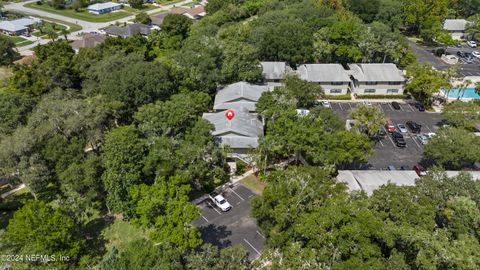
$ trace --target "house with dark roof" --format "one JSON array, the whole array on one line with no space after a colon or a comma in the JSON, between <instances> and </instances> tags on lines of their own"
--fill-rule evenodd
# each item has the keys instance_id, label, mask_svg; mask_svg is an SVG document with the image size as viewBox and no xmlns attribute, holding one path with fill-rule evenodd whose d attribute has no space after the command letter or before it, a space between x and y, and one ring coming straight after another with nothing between
<instances>
[{"instance_id":1,"label":"house with dark roof","mask_svg":"<svg viewBox=\"0 0 480 270\"><path fill-rule=\"evenodd\" d=\"M160 26L162 25L165 18L167 16L171 13L168 12L166 13L161 13L154 15L150 16L152 26L153 25Z\"/></svg>"},{"instance_id":2,"label":"house with dark roof","mask_svg":"<svg viewBox=\"0 0 480 270\"><path fill-rule=\"evenodd\" d=\"M399 95L403 94L406 79L402 71L397 68L395 64L389 63L383 63L377 64L369 63L367 64L364 63L360 64L348 64L349 70L346 71L350 74L353 83L352 88L352 92L356 94L363 95Z\"/></svg>"},{"instance_id":3,"label":"house with dark roof","mask_svg":"<svg viewBox=\"0 0 480 270\"><path fill-rule=\"evenodd\" d=\"M82 39L73 41L71 44L72 49L77 53L79 52L80 48L92 48L104 42L106 38L106 36L105 35L97 34L87 34L82 37Z\"/></svg>"},{"instance_id":4,"label":"house with dark roof","mask_svg":"<svg viewBox=\"0 0 480 270\"><path fill-rule=\"evenodd\" d=\"M447 31L451 34L453 39L459 40L463 38L464 38L467 24L469 23L467 20L463 19L446 19L443 25L443 29Z\"/></svg>"},{"instance_id":5,"label":"house with dark roof","mask_svg":"<svg viewBox=\"0 0 480 270\"><path fill-rule=\"evenodd\" d=\"M215 97L213 110L218 111L224 111L230 109L238 109L242 107L251 112L255 112L256 103L264 92L268 92L269 90L267 86L263 85L256 85L241 81L242 82L233 83L218 91Z\"/></svg>"},{"instance_id":6,"label":"house with dark roof","mask_svg":"<svg viewBox=\"0 0 480 270\"><path fill-rule=\"evenodd\" d=\"M105 29L105 33L108 35L112 36L121 37L125 38L133 36L136 34L140 34L146 36L148 36L150 32L151 28L151 26L139 23L135 23L131 24L127 24L127 25L123 27L113 26Z\"/></svg>"},{"instance_id":7,"label":"house with dark roof","mask_svg":"<svg viewBox=\"0 0 480 270\"><path fill-rule=\"evenodd\" d=\"M240 107L234 110L235 116L230 120L227 119L224 111L213 113L204 113L202 117L209 122L212 123L215 129L212 134L219 145L229 146L232 152L236 154L248 154L250 150L258 146L259 137L263 136L263 124L255 113L251 113L245 108Z\"/></svg>"},{"instance_id":8,"label":"house with dark roof","mask_svg":"<svg viewBox=\"0 0 480 270\"><path fill-rule=\"evenodd\" d=\"M344 68L339 64L302 64L297 69L297 73L300 78L306 81L311 82L317 83L321 85L327 95L342 95L347 94L351 84L351 80L348 74Z\"/></svg>"}]
</instances>

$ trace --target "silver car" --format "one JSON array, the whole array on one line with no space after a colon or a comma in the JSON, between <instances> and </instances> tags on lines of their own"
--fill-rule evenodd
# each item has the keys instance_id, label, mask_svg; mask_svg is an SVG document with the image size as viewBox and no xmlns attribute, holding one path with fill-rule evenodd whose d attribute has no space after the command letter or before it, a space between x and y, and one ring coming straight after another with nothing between
<instances>
[{"instance_id":1,"label":"silver car","mask_svg":"<svg viewBox=\"0 0 480 270\"><path fill-rule=\"evenodd\" d=\"M428 143L429 136L428 136L424 134L419 134L421 135L417 135L417 137L419 141L422 145L424 145Z\"/></svg>"},{"instance_id":2,"label":"silver car","mask_svg":"<svg viewBox=\"0 0 480 270\"><path fill-rule=\"evenodd\" d=\"M398 130L402 133L408 133L408 130L404 124L399 123L398 125L397 123L397 126Z\"/></svg>"}]
</instances>

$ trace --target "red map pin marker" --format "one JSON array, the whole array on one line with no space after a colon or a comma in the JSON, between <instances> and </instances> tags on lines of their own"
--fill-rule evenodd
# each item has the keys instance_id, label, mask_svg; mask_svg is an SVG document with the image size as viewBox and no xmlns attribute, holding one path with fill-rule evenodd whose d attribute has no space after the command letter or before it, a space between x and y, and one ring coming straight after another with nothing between
<instances>
[{"instance_id":1,"label":"red map pin marker","mask_svg":"<svg viewBox=\"0 0 480 270\"><path fill-rule=\"evenodd\" d=\"M234 118L235 114L233 110L230 109L226 111L226 114L225 114L228 120L232 120Z\"/></svg>"}]
</instances>

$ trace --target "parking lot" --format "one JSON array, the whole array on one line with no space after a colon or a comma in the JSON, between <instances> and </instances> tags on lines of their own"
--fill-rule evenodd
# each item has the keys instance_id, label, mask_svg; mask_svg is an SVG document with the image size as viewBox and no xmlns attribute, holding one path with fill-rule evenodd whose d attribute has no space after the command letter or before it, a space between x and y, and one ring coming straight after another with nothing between
<instances>
[{"instance_id":1,"label":"parking lot","mask_svg":"<svg viewBox=\"0 0 480 270\"><path fill-rule=\"evenodd\" d=\"M256 195L243 185L238 185L232 188L227 188L222 194L228 202L233 206L228 212L223 212L208 199L204 200L198 204L202 209L202 216L194 222L199 228L202 234L202 238L206 243L210 243L219 247L224 247L241 244L249 253L249 258L252 260L258 257L265 244L265 238L261 233L255 219L251 217L250 213L251 209L251 201Z\"/></svg>"},{"instance_id":2,"label":"parking lot","mask_svg":"<svg viewBox=\"0 0 480 270\"><path fill-rule=\"evenodd\" d=\"M414 165L422 161L423 147L415 135L410 132L406 134L403 134L406 142L406 148L397 147L391 137L388 135L376 142L373 156L370 159L365 169L386 169L390 164L398 168L402 166L410 169ZM415 108L413 104L400 104L400 110L395 110L390 103L384 102L372 102L372 106L379 107L385 113L388 118L393 120L395 125L400 123L404 124L408 121L413 121L421 125L421 133L437 132L442 124L443 117L438 113L420 112ZM331 106L335 113L341 117L341 119L346 120L349 112L361 103L347 102L332 102Z\"/></svg>"}]
</instances>

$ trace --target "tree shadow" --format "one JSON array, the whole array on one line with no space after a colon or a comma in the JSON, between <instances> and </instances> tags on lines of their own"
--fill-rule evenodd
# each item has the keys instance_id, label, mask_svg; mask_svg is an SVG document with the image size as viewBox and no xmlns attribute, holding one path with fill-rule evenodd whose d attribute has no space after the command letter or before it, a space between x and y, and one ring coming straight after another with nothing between
<instances>
[{"instance_id":1,"label":"tree shadow","mask_svg":"<svg viewBox=\"0 0 480 270\"><path fill-rule=\"evenodd\" d=\"M206 226L199 227L202 236L202 240L207 243L209 243L218 247L223 248L231 245L231 241L226 238L232 234L231 230L227 230L226 226L222 225L221 226L217 226L213 224L208 224L210 225Z\"/></svg>"},{"instance_id":2,"label":"tree shadow","mask_svg":"<svg viewBox=\"0 0 480 270\"><path fill-rule=\"evenodd\" d=\"M85 248L92 257L97 256L101 257L105 254L107 241L103 238L102 231L115 220L113 217L107 215L102 217L95 219L86 224L82 232L86 244L86 248Z\"/></svg>"}]
</instances>

